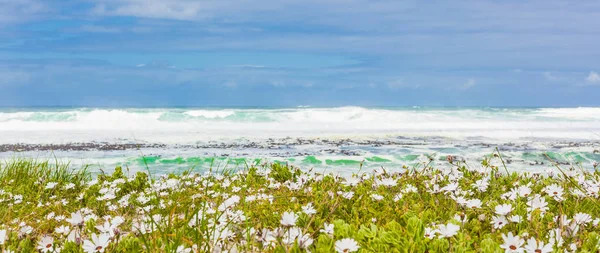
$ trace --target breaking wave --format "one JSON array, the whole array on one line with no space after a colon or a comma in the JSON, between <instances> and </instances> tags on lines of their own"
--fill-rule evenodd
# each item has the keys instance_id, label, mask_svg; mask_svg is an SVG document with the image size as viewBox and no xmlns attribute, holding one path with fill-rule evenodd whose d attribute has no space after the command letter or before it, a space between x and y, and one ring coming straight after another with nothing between
<instances>
[{"instance_id":1,"label":"breaking wave","mask_svg":"<svg viewBox=\"0 0 600 253\"><path fill-rule=\"evenodd\" d=\"M344 107L328 108L301 107L297 108L263 109L238 109L232 108L220 109L174 108L97 109L91 108L65 109L20 109L0 110L0 134L4 136L2 142L29 142L36 138L38 142L42 140L66 142L71 141L98 141L113 138L129 139L133 136L143 136L143 141L156 141L173 142L224 137L236 138L254 136L270 137L279 136L348 135L390 134L407 135L428 135L457 137L474 136L508 138L533 137L556 138L591 138L600 134L600 108L425 108L419 107L385 108Z\"/></svg>"}]
</instances>

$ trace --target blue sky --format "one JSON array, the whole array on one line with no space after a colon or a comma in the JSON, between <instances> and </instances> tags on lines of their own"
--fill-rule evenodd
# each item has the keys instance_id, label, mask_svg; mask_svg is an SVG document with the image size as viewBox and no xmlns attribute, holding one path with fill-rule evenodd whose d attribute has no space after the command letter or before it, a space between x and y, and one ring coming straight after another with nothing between
<instances>
[{"instance_id":1,"label":"blue sky","mask_svg":"<svg viewBox=\"0 0 600 253\"><path fill-rule=\"evenodd\" d=\"M0 106L293 106L302 105L325 106L353 105L370 106L600 106L600 1L469 1L327 0L81 0L0 0Z\"/></svg>"}]
</instances>

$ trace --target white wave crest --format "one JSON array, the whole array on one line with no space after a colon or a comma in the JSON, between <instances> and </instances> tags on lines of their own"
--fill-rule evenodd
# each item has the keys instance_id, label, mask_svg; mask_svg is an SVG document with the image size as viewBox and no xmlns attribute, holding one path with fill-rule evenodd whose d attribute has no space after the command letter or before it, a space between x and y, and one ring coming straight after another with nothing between
<instances>
[{"instance_id":1,"label":"white wave crest","mask_svg":"<svg viewBox=\"0 0 600 253\"><path fill-rule=\"evenodd\" d=\"M231 110L192 110L190 111L186 111L185 114L195 117L202 117L211 119L218 118L227 118L225 117L231 116L235 114L235 111Z\"/></svg>"},{"instance_id":2,"label":"white wave crest","mask_svg":"<svg viewBox=\"0 0 600 253\"><path fill-rule=\"evenodd\" d=\"M549 108L535 109L485 108L481 109L405 108L371 108L355 107L311 108L272 109L97 109L0 111L0 143L55 143L101 141L130 140L169 143L191 143L219 139L286 137L344 136L392 135L415 136L441 136L460 138L477 136L493 138L514 139L525 137L556 138L598 139L600 132L600 108Z\"/></svg>"}]
</instances>

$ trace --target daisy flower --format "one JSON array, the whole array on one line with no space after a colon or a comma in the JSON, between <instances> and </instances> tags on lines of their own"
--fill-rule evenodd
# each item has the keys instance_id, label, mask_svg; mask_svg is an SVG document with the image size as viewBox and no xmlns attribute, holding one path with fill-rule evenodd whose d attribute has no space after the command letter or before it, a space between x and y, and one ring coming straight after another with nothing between
<instances>
[{"instance_id":1,"label":"daisy flower","mask_svg":"<svg viewBox=\"0 0 600 253\"><path fill-rule=\"evenodd\" d=\"M512 232L510 232L506 235L502 234L502 237L504 242L500 247L504 249L506 253L514 253L512 252L518 253L522 253L524 252L524 248L522 248L523 244L524 244L524 240L518 236L513 236Z\"/></svg>"},{"instance_id":2,"label":"daisy flower","mask_svg":"<svg viewBox=\"0 0 600 253\"><path fill-rule=\"evenodd\" d=\"M284 212L284 214L282 216L280 223L284 226L294 226L298 217L295 213L291 212Z\"/></svg>"},{"instance_id":3,"label":"daisy flower","mask_svg":"<svg viewBox=\"0 0 600 253\"><path fill-rule=\"evenodd\" d=\"M334 233L334 226L333 224L325 223L324 224L324 228L319 231L321 232L329 235L333 235Z\"/></svg>"},{"instance_id":4,"label":"daisy flower","mask_svg":"<svg viewBox=\"0 0 600 253\"><path fill-rule=\"evenodd\" d=\"M496 216L492 218L492 220L491 224L492 224L494 229L500 229L502 228L509 223L505 216Z\"/></svg>"},{"instance_id":5,"label":"daisy flower","mask_svg":"<svg viewBox=\"0 0 600 253\"><path fill-rule=\"evenodd\" d=\"M525 251L528 253L549 253L553 251L553 244L551 243L546 244L545 245L543 241L538 241L534 238L530 238L527 242L527 243L524 247Z\"/></svg>"},{"instance_id":6,"label":"daisy flower","mask_svg":"<svg viewBox=\"0 0 600 253\"><path fill-rule=\"evenodd\" d=\"M356 252L360 248L358 244L354 239L349 238L345 238L335 242L335 250L339 253L343 253Z\"/></svg>"},{"instance_id":7,"label":"daisy flower","mask_svg":"<svg viewBox=\"0 0 600 253\"><path fill-rule=\"evenodd\" d=\"M54 240L52 237L48 236L43 236L38 243L37 248L40 252L55 252L54 249Z\"/></svg>"},{"instance_id":8,"label":"daisy flower","mask_svg":"<svg viewBox=\"0 0 600 253\"><path fill-rule=\"evenodd\" d=\"M447 238L451 237L457 234L457 233L460 229L460 226L450 223L449 223L445 225L442 224L438 226L438 233L441 235L438 237L442 238L446 237Z\"/></svg>"},{"instance_id":9,"label":"daisy flower","mask_svg":"<svg viewBox=\"0 0 600 253\"><path fill-rule=\"evenodd\" d=\"M505 216L509 214L512 210L512 205L510 204L503 204L501 205L497 205L495 208L495 213L501 216Z\"/></svg>"},{"instance_id":10,"label":"daisy flower","mask_svg":"<svg viewBox=\"0 0 600 253\"><path fill-rule=\"evenodd\" d=\"M87 253L95 253L100 252L100 253L104 252L106 248L107 248L110 241L110 236L107 234L100 234L99 236L95 234L92 234L91 239L92 240L85 240L83 243L83 250Z\"/></svg>"}]
</instances>

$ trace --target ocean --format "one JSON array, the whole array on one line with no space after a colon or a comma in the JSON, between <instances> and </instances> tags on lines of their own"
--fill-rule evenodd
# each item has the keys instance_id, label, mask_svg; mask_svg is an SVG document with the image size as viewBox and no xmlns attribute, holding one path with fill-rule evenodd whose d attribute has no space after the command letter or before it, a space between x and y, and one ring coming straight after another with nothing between
<instances>
[{"instance_id":1,"label":"ocean","mask_svg":"<svg viewBox=\"0 0 600 253\"><path fill-rule=\"evenodd\" d=\"M447 166L446 157L450 155L456 160L463 160L470 166L478 166L484 157L489 156L498 148L510 170L539 172L554 168L556 162L565 167L573 166L590 170L600 161L600 108L492 108L374 107L370 108L349 106L345 107L319 108L305 106L293 108L0 108L0 159L7 160L22 157L71 163L76 168L87 164L90 170L110 172L116 165L128 168L130 172L146 170L159 174L182 171L191 168L198 170L242 169L255 164L274 162L291 164L306 169L347 173L383 168L393 170L414 166L430 161L437 166Z\"/></svg>"}]
</instances>

